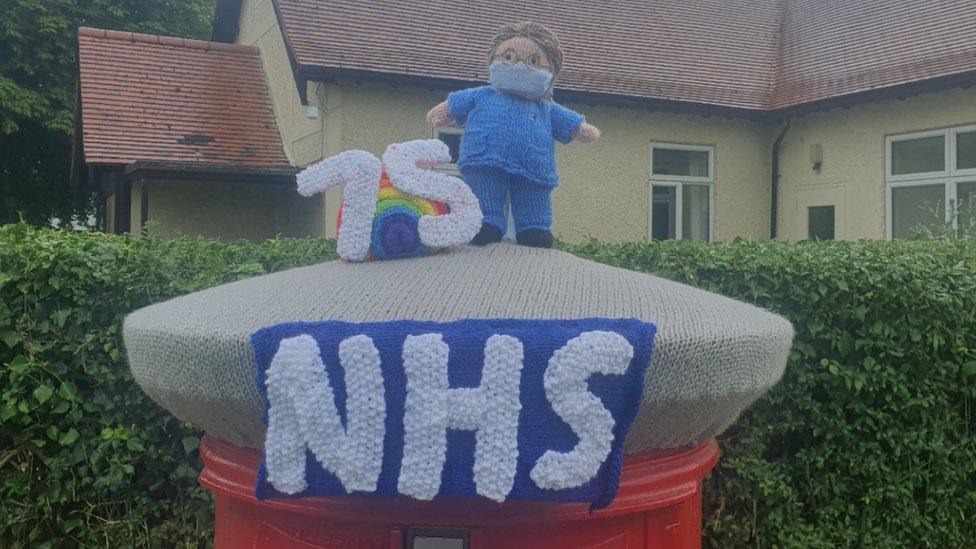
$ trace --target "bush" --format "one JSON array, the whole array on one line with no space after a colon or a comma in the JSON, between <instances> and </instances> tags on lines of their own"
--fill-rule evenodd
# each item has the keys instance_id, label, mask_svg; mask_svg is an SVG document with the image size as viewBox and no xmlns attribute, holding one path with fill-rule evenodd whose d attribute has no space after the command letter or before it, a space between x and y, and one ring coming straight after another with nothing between
<instances>
[{"instance_id":1,"label":"bush","mask_svg":"<svg viewBox=\"0 0 976 549\"><path fill-rule=\"evenodd\" d=\"M773 309L793 320L798 335L784 382L753 406L720 441L725 456L706 484L706 541L715 546L966 546L976 537L976 456L973 409L976 375L976 245L960 242L768 243L699 244L683 242L609 245L593 242L565 247L569 251L599 261L672 278ZM121 351L120 322L125 313L144 305L216 284L335 257L333 243L322 240L273 240L259 245L242 243L227 245L188 239L168 241L33 229L17 224L0 231L0 545L191 545L204 543L212 534L212 501L196 484L198 431L171 418L134 387Z\"/></svg>"},{"instance_id":2,"label":"bush","mask_svg":"<svg viewBox=\"0 0 976 549\"><path fill-rule=\"evenodd\" d=\"M195 482L200 465L196 455L199 431L172 418L137 388L125 363L120 332L123 315L142 306L213 285L334 257L334 244L323 240L275 240L259 246L245 243L222 245L212 241L136 239L102 234L32 229L25 225L10 225L0 229L0 547L35 546L47 543L62 546L150 545L158 546L199 545L212 537L212 500Z\"/></svg>"},{"instance_id":3,"label":"bush","mask_svg":"<svg viewBox=\"0 0 976 549\"><path fill-rule=\"evenodd\" d=\"M976 538L976 431L973 413L976 390L976 242L805 242L794 245L773 242L706 245L680 242L610 245L591 242L566 249L598 261L674 279L759 305L789 317L797 331L784 381L747 411L719 440L724 456L706 484L706 539L712 546L799 546L969 547Z\"/></svg>"}]
</instances>

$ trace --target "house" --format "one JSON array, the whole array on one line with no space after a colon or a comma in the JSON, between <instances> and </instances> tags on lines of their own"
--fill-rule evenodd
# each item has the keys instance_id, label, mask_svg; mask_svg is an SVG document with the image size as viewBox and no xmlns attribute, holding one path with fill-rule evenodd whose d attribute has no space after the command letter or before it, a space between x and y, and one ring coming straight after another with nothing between
<instances>
[{"instance_id":1,"label":"house","mask_svg":"<svg viewBox=\"0 0 976 549\"><path fill-rule=\"evenodd\" d=\"M75 176L81 183L97 189L105 198L106 229L112 232L137 232L144 225L151 234L165 236L178 233L258 239L275 234L302 236L321 230L320 207L300 198L294 190L294 176L298 171L288 160L278 132L258 51L254 47L81 28L79 32L80 106L76 144Z\"/></svg>"},{"instance_id":2,"label":"house","mask_svg":"<svg viewBox=\"0 0 976 549\"><path fill-rule=\"evenodd\" d=\"M546 24L560 36L566 56L555 99L582 113L604 132L597 144L558 147L561 186L554 192L555 234L570 241L592 236L613 241L658 238L718 239L893 238L908 236L919 226L969 221L956 207L976 197L976 5L970 0L900 2L820 0L656 0L602 4L581 0L403 1L218 0L212 43L87 29L79 30L80 102L78 164L83 183L102 190L115 231L134 230L148 221L149 233L190 232L230 238L285 234L334 235L339 192L327 193L324 199L300 199L290 186L295 169L345 150L361 148L379 155L389 143L437 136L455 147L463 128L430 128L423 115L451 91L487 81L486 49L494 30L504 23L529 19Z\"/></svg>"}]
</instances>

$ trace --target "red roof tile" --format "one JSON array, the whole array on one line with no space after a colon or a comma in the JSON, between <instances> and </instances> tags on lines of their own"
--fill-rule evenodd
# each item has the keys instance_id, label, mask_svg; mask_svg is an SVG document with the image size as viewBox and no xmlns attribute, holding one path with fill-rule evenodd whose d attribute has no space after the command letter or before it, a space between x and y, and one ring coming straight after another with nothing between
<instances>
[{"instance_id":1,"label":"red roof tile","mask_svg":"<svg viewBox=\"0 0 976 549\"><path fill-rule=\"evenodd\" d=\"M275 121L257 49L246 46L87 28L79 28L79 55L84 161L96 164L128 164L138 161L183 162L271 167L288 165Z\"/></svg>"},{"instance_id":2,"label":"red roof tile","mask_svg":"<svg viewBox=\"0 0 976 549\"><path fill-rule=\"evenodd\" d=\"M768 107L774 109L809 103L829 98L927 80L976 70L976 0L856 0L789 0L783 14L781 57Z\"/></svg>"},{"instance_id":3,"label":"red roof tile","mask_svg":"<svg viewBox=\"0 0 976 549\"><path fill-rule=\"evenodd\" d=\"M286 31L295 56L302 65L362 70L466 80L487 79L486 52L495 30L503 24L529 19L549 26L559 37L567 59L557 87L562 89L753 108L764 106L773 73L779 0L727 0L720 2L673 0L659 2L621 1L610 4L585 0L470 0L404 0L396 2L338 0L325 3L313 0L277 0Z\"/></svg>"},{"instance_id":4,"label":"red roof tile","mask_svg":"<svg viewBox=\"0 0 976 549\"><path fill-rule=\"evenodd\" d=\"M303 67L356 70L459 80L486 80L485 50L495 29L505 23L529 19L545 24L558 33L567 56L558 88L646 99L670 100L755 110L777 109L811 103L830 98L976 70L976 3L972 0L856 0L622 0L598 3L588 0L402 0L395 2L372 0L275 0L293 53Z\"/></svg>"}]
</instances>

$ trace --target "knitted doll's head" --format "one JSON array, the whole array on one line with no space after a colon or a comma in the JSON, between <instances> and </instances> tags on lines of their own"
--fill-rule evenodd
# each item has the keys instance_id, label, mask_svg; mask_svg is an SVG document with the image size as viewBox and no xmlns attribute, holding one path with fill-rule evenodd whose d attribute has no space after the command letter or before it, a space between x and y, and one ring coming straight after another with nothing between
<instances>
[{"instance_id":1,"label":"knitted doll's head","mask_svg":"<svg viewBox=\"0 0 976 549\"><path fill-rule=\"evenodd\" d=\"M551 98L553 84L562 67L563 54L556 36L543 25L530 22L504 25L496 34L489 49L490 83L496 90L530 99Z\"/></svg>"}]
</instances>

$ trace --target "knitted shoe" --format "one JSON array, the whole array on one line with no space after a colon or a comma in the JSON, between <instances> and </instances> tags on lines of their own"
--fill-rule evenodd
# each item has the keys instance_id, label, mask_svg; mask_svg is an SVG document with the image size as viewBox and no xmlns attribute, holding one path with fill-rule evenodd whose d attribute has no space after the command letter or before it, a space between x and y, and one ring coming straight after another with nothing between
<instances>
[{"instance_id":1,"label":"knitted shoe","mask_svg":"<svg viewBox=\"0 0 976 549\"><path fill-rule=\"evenodd\" d=\"M473 245L482 246L492 243L500 242L503 238L504 232L496 226L489 223L483 223L480 230L471 242Z\"/></svg>"},{"instance_id":2,"label":"knitted shoe","mask_svg":"<svg viewBox=\"0 0 976 549\"><path fill-rule=\"evenodd\" d=\"M552 234L549 230L539 229L525 229L517 234L516 239L519 245L541 248L551 248L553 245L553 238Z\"/></svg>"}]
</instances>

